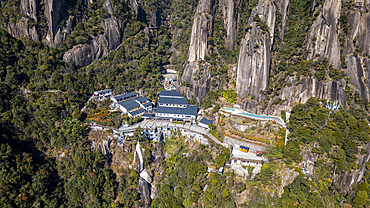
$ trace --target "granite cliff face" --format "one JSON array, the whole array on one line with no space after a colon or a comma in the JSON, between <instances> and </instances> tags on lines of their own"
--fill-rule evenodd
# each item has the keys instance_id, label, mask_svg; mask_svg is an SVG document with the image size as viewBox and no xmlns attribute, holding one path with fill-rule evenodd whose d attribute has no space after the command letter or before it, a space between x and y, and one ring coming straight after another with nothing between
<instances>
[{"instance_id":1,"label":"granite cliff face","mask_svg":"<svg viewBox=\"0 0 370 208\"><path fill-rule=\"evenodd\" d=\"M108 12L108 17L101 23L104 33L96 37L93 36L91 40L86 44L77 45L75 46L64 54L63 59L65 62L72 61L78 66L85 66L90 64L96 59L98 59L103 56L107 56L110 51L114 50L121 44L121 40L123 32L123 25L120 25L116 19L112 14L113 10L113 7L110 0L105 0L103 5L104 9Z\"/></svg>"},{"instance_id":2,"label":"granite cliff face","mask_svg":"<svg viewBox=\"0 0 370 208\"><path fill-rule=\"evenodd\" d=\"M270 0L259 0L258 5L252 12L251 16L248 21L248 25L250 28L241 42L238 57L236 73L237 77L236 82L236 89L239 97L248 96L257 98L258 101L262 101L265 97L259 93L262 90L266 90L268 84L271 59L271 48L273 43L273 39L275 26L275 21L276 7ZM260 26L255 21L256 15L260 18L262 22L268 26L268 30L262 30Z\"/></svg>"},{"instance_id":3,"label":"granite cliff face","mask_svg":"<svg viewBox=\"0 0 370 208\"><path fill-rule=\"evenodd\" d=\"M369 13L364 13L369 7L369 3L365 1L359 1L360 5L361 4L365 6L358 8L354 7L356 11L348 15L348 24L349 30L344 44L344 48L345 60L347 64L346 74L349 78L350 85L353 89L359 93L362 99L369 101L370 96L369 91L370 83L368 82L369 78L369 60L368 56L370 55L370 17Z\"/></svg>"},{"instance_id":4,"label":"granite cliff face","mask_svg":"<svg viewBox=\"0 0 370 208\"><path fill-rule=\"evenodd\" d=\"M113 10L114 10L113 6L109 0L105 0L103 7L108 13L108 17L101 22L101 25L103 29L103 33L97 37L93 36L91 41L86 44L74 46L73 49L66 52L63 58L64 62L71 60L78 66L85 66L91 63L96 59L98 59L103 56L107 56L110 51L114 50L121 44L121 40L123 32L124 26L120 24L117 20L113 15Z\"/></svg>"},{"instance_id":5,"label":"granite cliff face","mask_svg":"<svg viewBox=\"0 0 370 208\"><path fill-rule=\"evenodd\" d=\"M188 99L190 99L194 98L196 102L200 103L205 97L211 88L211 65L209 64L201 64L197 62L192 62L185 67L183 75L181 79L184 80L188 81L191 85L192 91L189 90L185 87L182 88L183 92Z\"/></svg>"},{"instance_id":6,"label":"granite cliff face","mask_svg":"<svg viewBox=\"0 0 370 208\"><path fill-rule=\"evenodd\" d=\"M239 98L244 95L257 97L259 101L263 99L262 95L259 94L260 91L266 89L268 85L269 75L269 71L271 59L270 52L270 38L267 34L262 34L262 30L258 27L254 21L251 25L252 27L245 37L241 42L241 46L239 52L237 70L236 72L237 76L236 87Z\"/></svg>"},{"instance_id":7,"label":"granite cliff face","mask_svg":"<svg viewBox=\"0 0 370 208\"><path fill-rule=\"evenodd\" d=\"M278 115L281 109L289 110L294 103L299 102L304 102L311 97L326 99L333 101L339 101L343 107L347 108L350 103L347 103L345 92L346 85L352 91L359 94L362 99L369 101L370 97L369 86L370 88L368 67L370 50L370 19L367 10L369 6L369 2L365 1L359 1L350 9L342 6L343 2L338 0L326 0L322 6L314 1L311 2L311 16L315 16L313 23L311 24L307 34L307 41L305 44L305 51L303 55L307 61L321 61L326 57L336 70L344 72L345 77L349 78L348 83L343 79L339 81L335 81L329 78L328 72L326 72L326 78L322 81L318 81L314 76L306 77L299 83L293 80L297 78L288 78L284 80L286 84L292 83L293 85L288 87L283 86L281 91L275 95L275 99L281 98L284 102L278 106L274 105L270 102L267 107L263 107L259 104L265 99L264 95L258 94L262 90L266 90L267 88L271 70L271 63L279 62L277 56L271 55L271 46L274 41L273 37L274 29L274 16L277 16L277 10L281 15L281 23L278 29L280 38L284 40L285 25L289 18L289 1L278 2L275 10L275 5L266 1L259 1L258 4L252 12L251 17L248 22L251 27L244 38L241 42L238 58L236 87L239 98L243 98L242 105L245 109L260 113L264 112ZM254 24L256 13L268 26L268 31L270 34L270 42L264 35L260 33L260 27Z\"/></svg>"},{"instance_id":8,"label":"granite cliff face","mask_svg":"<svg viewBox=\"0 0 370 208\"><path fill-rule=\"evenodd\" d=\"M35 41L39 41L39 35L37 31L35 26L34 26L31 28L28 27L30 19L23 17L16 23L14 23L14 22L10 20L7 26L7 31L11 34L16 38L27 37L25 38L30 38Z\"/></svg>"},{"instance_id":9,"label":"granite cliff face","mask_svg":"<svg viewBox=\"0 0 370 208\"><path fill-rule=\"evenodd\" d=\"M226 30L227 35L226 38L226 48L229 50L233 50L234 48L234 44L236 40L236 29L235 10L235 5L233 0L221 0L220 3L221 8L224 19L224 26Z\"/></svg>"},{"instance_id":10,"label":"granite cliff face","mask_svg":"<svg viewBox=\"0 0 370 208\"><path fill-rule=\"evenodd\" d=\"M354 172L343 171L342 173L337 173L337 174L333 176L333 181L337 182L340 185L342 193L347 193L350 186L356 183L359 183L363 177L365 173L366 167L366 163L369 162L370 158L370 143L368 144L363 145L364 149L365 149L366 155L359 158L358 159L358 163L362 167Z\"/></svg>"},{"instance_id":11,"label":"granite cliff face","mask_svg":"<svg viewBox=\"0 0 370 208\"><path fill-rule=\"evenodd\" d=\"M39 0L21 0L20 12L21 18L17 22L9 21L6 25L7 31L12 35L17 38L25 37L30 38L35 41L40 41L52 47L58 48L67 37L70 36L74 28L80 20L73 16L68 16L63 19L61 19L62 12L65 6L65 0L48 0L44 2L44 11L40 10L41 6ZM63 56L65 61L71 60L78 66L84 66L90 64L94 60L106 55L111 51L116 49L121 43L124 26L113 16L114 7L110 0L105 0L103 6L103 7L107 13L107 17L101 21L100 26L104 32L97 36L91 36L91 40L86 44L76 45ZM39 11L43 13L46 18L47 27L46 30L37 30L34 24L40 21ZM138 10L138 5L136 1L132 1L131 5L135 11ZM63 26L59 24L61 20L65 20L65 25ZM86 4L90 4L91 2L87 0Z\"/></svg>"},{"instance_id":12,"label":"granite cliff face","mask_svg":"<svg viewBox=\"0 0 370 208\"><path fill-rule=\"evenodd\" d=\"M181 80L183 82L189 82L192 89L190 90L186 87L182 87L181 90L185 95L189 99L194 98L197 103L200 103L205 97L211 88L211 68L209 64L201 64L200 62L204 60L205 56L209 56L208 39L208 34L212 34L213 14L212 16L213 4L213 0L201 0L194 15L194 17L191 35L190 43L187 61Z\"/></svg>"},{"instance_id":13,"label":"granite cliff face","mask_svg":"<svg viewBox=\"0 0 370 208\"><path fill-rule=\"evenodd\" d=\"M39 1L37 0L21 0L20 5L20 14L18 15L22 16L18 22L13 22L11 19L8 23L5 29L16 38L27 37L25 38L30 38L35 41L39 41L39 35L37 31L35 26L29 26L30 21L31 22L37 22L38 20L37 14L39 11Z\"/></svg>"},{"instance_id":14,"label":"granite cliff face","mask_svg":"<svg viewBox=\"0 0 370 208\"><path fill-rule=\"evenodd\" d=\"M321 12L316 20L311 27L308 36L307 52L308 50L307 60L313 59L316 57L328 57L329 61L336 69L340 69L340 46L338 34L337 29L338 20L340 16L341 6L341 0L326 0L323 6L322 12Z\"/></svg>"},{"instance_id":15,"label":"granite cliff face","mask_svg":"<svg viewBox=\"0 0 370 208\"><path fill-rule=\"evenodd\" d=\"M45 1L45 7L44 14L46 17L48 21L48 31L46 36L46 40L44 42L50 46L55 47L60 45L59 41L55 41L55 36L59 33L60 33L59 23L62 7L64 3L64 0L49 0Z\"/></svg>"},{"instance_id":16,"label":"granite cliff face","mask_svg":"<svg viewBox=\"0 0 370 208\"><path fill-rule=\"evenodd\" d=\"M363 7L354 6L351 11L346 14L346 10L342 7L342 1L336 0L326 0L323 6L322 11L312 26L308 35L307 50L308 51L307 60L316 59L327 57L329 61L336 69L345 71L345 75L349 78L349 87L354 91L359 93L362 99L369 101L369 83L367 83L369 76L367 67L366 67L369 60L367 57L362 57L370 54L370 35L369 37L370 27L369 14L365 13L368 6L368 2L360 1L357 3L364 5ZM341 16L348 16L348 25L342 24L337 24ZM345 60L342 60L346 63L347 67L343 69L341 65L341 54ZM354 55L357 46L362 52L362 54ZM340 42L338 34L342 34L344 37L341 43ZM348 27L348 33L341 31L346 27ZM344 45L341 50L341 44ZM339 100L343 103L344 103L344 100Z\"/></svg>"},{"instance_id":17,"label":"granite cliff face","mask_svg":"<svg viewBox=\"0 0 370 208\"><path fill-rule=\"evenodd\" d=\"M287 81L292 83L292 86L283 88L281 93L277 98L286 101L281 105L270 105L267 109L260 106L258 104L255 100L251 100L245 101L242 105L243 109L248 110L246 111L262 114L279 115L282 109L289 112L295 103L305 103L308 99L312 97L334 101L339 101L340 105L346 109L349 107L346 101L346 94L344 89L346 85L346 80L334 81L326 80L320 81L314 78L305 78L299 81L303 82L296 87L297 80L288 76Z\"/></svg>"},{"instance_id":18,"label":"granite cliff face","mask_svg":"<svg viewBox=\"0 0 370 208\"><path fill-rule=\"evenodd\" d=\"M356 57L352 55L347 55L346 60L348 64L346 72L346 74L349 78L350 86L361 95L361 98L367 101L369 101L369 83L365 83L369 80L369 75L367 67L370 63L370 59L366 58L367 57L362 58Z\"/></svg>"},{"instance_id":19,"label":"granite cliff face","mask_svg":"<svg viewBox=\"0 0 370 208\"><path fill-rule=\"evenodd\" d=\"M65 62L72 61L77 65L80 66L85 66L93 62L94 59L98 58L101 54L101 52L96 40L93 40L92 44L87 44L74 46L73 49L70 50L64 54L63 59Z\"/></svg>"},{"instance_id":20,"label":"granite cliff face","mask_svg":"<svg viewBox=\"0 0 370 208\"><path fill-rule=\"evenodd\" d=\"M208 33L212 33L213 16L209 14L213 6L213 0L201 0L194 15L194 17L191 35L189 50L187 62L191 63L200 60L204 60L205 56L209 54L208 49L208 45L207 41Z\"/></svg>"},{"instance_id":21,"label":"granite cliff face","mask_svg":"<svg viewBox=\"0 0 370 208\"><path fill-rule=\"evenodd\" d=\"M313 97L317 98L330 100L335 101L339 101L340 105L346 109L347 109L346 94L344 89L346 85L345 80L340 80L339 82L327 80L320 81L314 78L305 78L301 80L303 84L296 86L297 80L290 78L287 79L293 84L289 87L283 88L282 92L279 97L282 100L286 100L287 102L286 107L291 106L295 103L305 103L309 98ZM270 113L275 113L274 111Z\"/></svg>"}]
</instances>

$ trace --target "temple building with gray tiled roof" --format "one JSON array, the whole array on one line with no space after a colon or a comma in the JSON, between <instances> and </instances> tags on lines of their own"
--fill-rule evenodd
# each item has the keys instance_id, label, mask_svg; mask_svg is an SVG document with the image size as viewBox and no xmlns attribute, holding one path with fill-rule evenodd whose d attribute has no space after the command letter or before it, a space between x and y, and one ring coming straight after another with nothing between
<instances>
[{"instance_id":1,"label":"temple building with gray tiled roof","mask_svg":"<svg viewBox=\"0 0 370 208\"><path fill-rule=\"evenodd\" d=\"M158 120L181 121L189 121L193 123L195 122L196 117L198 109L197 106L191 105L189 105L187 101L178 91L174 90L164 90L159 94L159 98L157 103L157 107L155 113L155 119Z\"/></svg>"},{"instance_id":2,"label":"temple building with gray tiled roof","mask_svg":"<svg viewBox=\"0 0 370 208\"><path fill-rule=\"evenodd\" d=\"M147 112L152 110L152 102L146 97L138 97L138 94L135 92L131 92L129 93L111 97L111 99L113 102L112 106L117 107L124 113L127 113L127 115L134 118L138 116L140 116Z\"/></svg>"}]
</instances>

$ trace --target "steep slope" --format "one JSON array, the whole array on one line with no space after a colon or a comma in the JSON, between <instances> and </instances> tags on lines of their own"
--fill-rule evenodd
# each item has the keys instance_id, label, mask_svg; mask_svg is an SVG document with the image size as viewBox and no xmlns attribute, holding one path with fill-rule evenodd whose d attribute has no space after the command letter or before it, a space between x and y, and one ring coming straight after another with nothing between
<instances>
[{"instance_id":1,"label":"steep slope","mask_svg":"<svg viewBox=\"0 0 370 208\"><path fill-rule=\"evenodd\" d=\"M237 35L236 33L236 29L235 10L235 4L233 0L221 0L220 3L220 5L224 19L224 26L226 30L226 48L229 50L233 50Z\"/></svg>"},{"instance_id":2,"label":"steep slope","mask_svg":"<svg viewBox=\"0 0 370 208\"><path fill-rule=\"evenodd\" d=\"M89 7L93 3L87 2L82 4L72 5L76 3L69 0L52 0L43 2L36 0L21 0L19 9L20 17L11 18L5 17L2 20L2 27L7 29L8 32L17 38L25 37L30 38L35 41L40 41L51 47L58 48L69 38L76 29L77 24L83 22L86 24L94 24L90 34L83 35L84 43L80 44L81 41L75 41L76 43L71 46L70 41L68 42L70 51L65 54L65 61L72 60L78 66L84 66L90 64L94 60L106 55L111 51L115 49L121 44L124 26L113 14L115 9L110 0L106 0L101 2L95 2L94 4L101 4L102 8L97 7L97 12L93 6ZM84 19L82 11L72 14L70 10L76 11L70 8L75 6L77 10L88 10L94 14L107 12L104 14L100 14L99 20L93 19ZM132 5L138 5L132 1ZM14 12L19 12L16 8ZM102 32L97 32L99 30Z\"/></svg>"},{"instance_id":3,"label":"steep slope","mask_svg":"<svg viewBox=\"0 0 370 208\"><path fill-rule=\"evenodd\" d=\"M75 46L64 54L63 61L67 62L71 59L77 66L85 66L91 63L95 60L103 56L108 56L109 52L116 49L120 45L124 26L118 23L117 19L113 15L113 7L110 0L104 0L103 8L108 12L108 17L101 22L103 33L96 37L94 35L92 38L87 44L80 44Z\"/></svg>"},{"instance_id":4,"label":"steep slope","mask_svg":"<svg viewBox=\"0 0 370 208\"><path fill-rule=\"evenodd\" d=\"M236 73L237 77L236 82L236 87L238 95L241 98L246 95L257 99L258 102L264 100L264 96L259 92L264 89L265 91L268 86L271 58L271 50L273 41L275 26L275 20L276 8L273 2L266 0L259 0L257 8L253 9L251 16L248 21L248 30L244 38L241 42L239 52Z\"/></svg>"},{"instance_id":5,"label":"steep slope","mask_svg":"<svg viewBox=\"0 0 370 208\"><path fill-rule=\"evenodd\" d=\"M190 83L191 92L187 87L182 87L181 91L185 94L188 99L194 98L198 104L204 99L211 87L211 68L210 64L202 63L204 61L205 57L209 55L208 42L207 42L209 34L212 34L213 26L213 17L211 13L213 8L213 0L201 0L194 15L193 24L191 34L189 50L185 68L182 76L180 81Z\"/></svg>"},{"instance_id":6,"label":"steep slope","mask_svg":"<svg viewBox=\"0 0 370 208\"><path fill-rule=\"evenodd\" d=\"M338 20L340 16L341 2L340 0L326 0L321 11L316 20L312 25L310 30L308 34L307 49L308 54L306 59L309 60L319 57L321 58L326 57L328 58L330 63L333 64L335 69L340 69L340 50L339 37L337 29Z\"/></svg>"},{"instance_id":7,"label":"steep slope","mask_svg":"<svg viewBox=\"0 0 370 208\"><path fill-rule=\"evenodd\" d=\"M244 52L247 45L245 40L251 40L252 36L258 36L251 28L240 45L237 72L237 89L238 95L242 100L242 106L247 110L263 113L279 114L281 109L290 110L292 105L297 102L305 102L312 97L337 101L346 109L354 101L358 102L358 99L369 101L369 85L368 81L369 75L367 68L369 50L368 43L368 24L367 2L354 3L335 0L327 0L323 2L295 1L277 3L276 28L274 36L276 42L272 50L272 54L268 56L263 56L270 53L262 46L266 53L262 53L256 48L249 47L248 53ZM288 7L296 7L301 4L303 13ZM261 65L254 66L250 60L254 60ZM261 101L266 97L268 98L265 104L261 105ZM261 42L252 43L261 47ZM268 61L272 63L271 68ZM266 61L262 57L267 57ZM267 15L268 11L263 13Z\"/></svg>"}]
</instances>

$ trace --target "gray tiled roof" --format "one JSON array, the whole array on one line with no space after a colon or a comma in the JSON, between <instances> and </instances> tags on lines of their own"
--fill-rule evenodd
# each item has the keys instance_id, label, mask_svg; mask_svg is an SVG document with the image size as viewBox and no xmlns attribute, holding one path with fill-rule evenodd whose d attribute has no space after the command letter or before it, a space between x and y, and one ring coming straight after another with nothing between
<instances>
[{"instance_id":1,"label":"gray tiled roof","mask_svg":"<svg viewBox=\"0 0 370 208\"><path fill-rule=\"evenodd\" d=\"M160 98L162 96L170 96L179 97L183 97L183 95L177 91L175 90L162 90L160 94L159 93Z\"/></svg>"},{"instance_id":2,"label":"gray tiled roof","mask_svg":"<svg viewBox=\"0 0 370 208\"><path fill-rule=\"evenodd\" d=\"M130 92L130 93L114 96L114 97L116 100L125 99L132 97L138 96L139 95L135 92Z\"/></svg>"},{"instance_id":3,"label":"gray tiled roof","mask_svg":"<svg viewBox=\"0 0 370 208\"><path fill-rule=\"evenodd\" d=\"M152 103L150 102L147 103L142 105L145 107L153 106L152 105Z\"/></svg>"},{"instance_id":4,"label":"gray tiled roof","mask_svg":"<svg viewBox=\"0 0 370 208\"><path fill-rule=\"evenodd\" d=\"M133 116L135 116L141 113L146 112L144 111L146 110L141 108L136 110L132 112L129 113Z\"/></svg>"},{"instance_id":5,"label":"gray tiled roof","mask_svg":"<svg viewBox=\"0 0 370 208\"><path fill-rule=\"evenodd\" d=\"M136 97L138 98L133 98L136 100L142 104L142 103L149 102L149 99L146 97Z\"/></svg>"},{"instance_id":6,"label":"gray tiled roof","mask_svg":"<svg viewBox=\"0 0 370 208\"><path fill-rule=\"evenodd\" d=\"M185 108L180 108L162 107L158 106L156 109L156 113L173 114L193 115L195 116L197 113L197 106L189 105Z\"/></svg>"},{"instance_id":7,"label":"gray tiled roof","mask_svg":"<svg viewBox=\"0 0 370 208\"><path fill-rule=\"evenodd\" d=\"M126 101L118 102L119 105L121 105L129 111L134 108L139 108L140 106L141 105L134 100L128 100Z\"/></svg>"},{"instance_id":8,"label":"gray tiled roof","mask_svg":"<svg viewBox=\"0 0 370 208\"><path fill-rule=\"evenodd\" d=\"M205 118L203 118L198 122L206 125L212 124L210 123L213 123L213 120L209 120Z\"/></svg>"},{"instance_id":9,"label":"gray tiled roof","mask_svg":"<svg viewBox=\"0 0 370 208\"><path fill-rule=\"evenodd\" d=\"M184 105L188 105L188 103L186 99L184 98L179 98L175 97L177 98L171 97L159 97L158 103L165 104L171 104Z\"/></svg>"}]
</instances>

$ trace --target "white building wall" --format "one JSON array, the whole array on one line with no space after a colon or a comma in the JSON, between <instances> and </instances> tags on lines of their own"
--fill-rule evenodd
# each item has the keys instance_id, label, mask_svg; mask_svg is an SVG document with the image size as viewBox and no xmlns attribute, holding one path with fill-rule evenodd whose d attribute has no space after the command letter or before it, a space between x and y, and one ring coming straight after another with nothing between
<instances>
[{"instance_id":1,"label":"white building wall","mask_svg":"<svg viewBox=\"0 0 370 208\"><path fill-rule=\"evenodd\" d=\"M120 110L124 113L127 113L128 112L126 108L125 108L121 105L119 105Z\"/></svg>"},{"instance_id":2,"label":"white building wall","mask_svg":"<svg viewBox=\"0 0 370 208\"><path fill-rule=\"evenodd\" d=\"M115 97L110 97L111 101L114 101L112 102L117 103L118 102Z\"/></svg>"},{"instance_id":3,"label":"white building wall","mask_svg":"<svg viewBox=\"0 0 370 208\"><path fill-rule=\"evenodd\" d=\"M209 129L209 126L202 123L198 123L198 126L203 127L201 128Z\"/></svg>"},{"instance_id":4,"label":"white building wall","mask_svg":"<svg viewBox=\"0 0 370 208\"><path fill-rule=\"evenodd\" d=\"M182 108L186 108L186 105L172 104L170 104L158 103L159 106L164 107L173 107Z\"/></svg>"}]
</instances>

